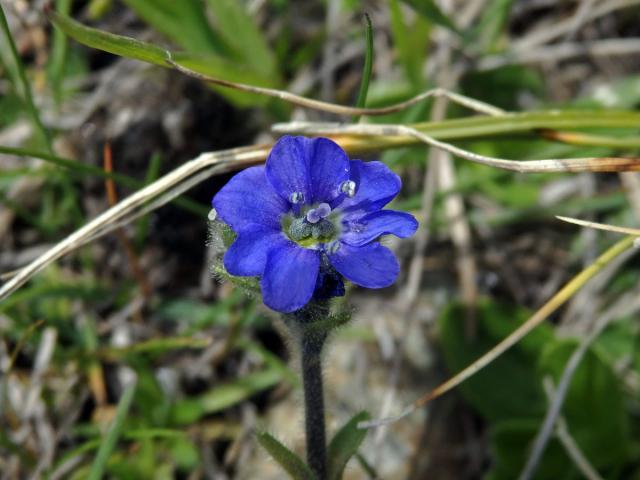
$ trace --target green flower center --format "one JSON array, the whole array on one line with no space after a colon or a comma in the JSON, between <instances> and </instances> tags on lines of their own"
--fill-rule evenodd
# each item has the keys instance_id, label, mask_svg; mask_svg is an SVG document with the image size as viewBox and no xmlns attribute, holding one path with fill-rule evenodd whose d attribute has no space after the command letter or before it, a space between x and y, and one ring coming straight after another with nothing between
<instances>
[{"instance_id":1,"label":"green flower center","mask_svg":"<svg viewBox=\"0 0 640 480\"><path fill-rule=\"evenodd\" d=\"M290 239L299 245L305 248L313 248L320 244L329 243L335 241L340 233L339 223L339 216L336 211L331 211L330 207L325 203L314 206L310 206L302 209L299 215L288 214L283 216L281 222L283 230Z\"/></svg>"}]
</instances>

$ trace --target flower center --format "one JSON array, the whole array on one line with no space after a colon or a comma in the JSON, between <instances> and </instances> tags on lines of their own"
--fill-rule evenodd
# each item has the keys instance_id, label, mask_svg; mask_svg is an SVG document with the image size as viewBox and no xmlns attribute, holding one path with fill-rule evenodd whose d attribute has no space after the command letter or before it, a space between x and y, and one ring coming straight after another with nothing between
<instances>
[{"instance_id":1,"label":"flower center","mask_svg":"<svg viewBox=\"0 0 640 480\"><path fill-rule=\"evenodd\" d=\"M306 248L312 248L319 244L331 242L337 238L338 231L337 222L337 217L328 203L320 203L320 204L305 211L299 216L288 215L284 216L282 222L283 230L291 240Z\"/></svg>"},{"instance_id":2,"label":"flower center","mask_svg":"<svg viewBox=\"0 0 640 480\"><path fill-rule=\"evenodd\" d=\"M325 203L321 203L317 208L313 208L307 212L305 219L311 224L315 224L320 222L328 216L331 212L331 208L329 204Z\"/></svg>"}]
</instances>

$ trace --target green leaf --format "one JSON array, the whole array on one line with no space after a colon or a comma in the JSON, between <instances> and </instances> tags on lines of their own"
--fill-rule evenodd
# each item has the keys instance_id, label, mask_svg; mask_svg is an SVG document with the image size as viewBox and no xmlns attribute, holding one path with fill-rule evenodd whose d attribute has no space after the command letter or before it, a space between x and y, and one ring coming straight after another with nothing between
<instances>
[{"instance_id":1,"label":"green leaf","mask_svg":"<svg viewBox=\"0 0 640 480\"><path fill-rule=\"evenodd\" d=\"M166 35L187 51L202 54L209 53L223 55L229 55L230 49L218 34L210 28L202 3L198 0L182 0L178 2L174 0L124 0L124 2L149 24Z\"/></svg>"},{"instance_id":2,"label":"green leaf","mask_svg":"<svg viewBox=\"0 0 640 480\"><path fill-rule=\"evenodd\" d=\"M278 463L290 476L294 480L315 480L315 476L303 460L274 437L266 432L258 432L256 436L259 443Z\"/></svg>"},{"instance_id":3,"label":"green leaf","mask_svg":"<svg viewBox=\"0 0 640 480\"><path fill-rule=\"evenodd\" d=\"M492 461L491 468L484 480L510 480L517 478L526 462L530 453L531 444L540 427L540 420L514 418L500 421L493 426L490 431L490 446ZM547 446L534 476L535 480L550 479L578 480L577 471L558 440L552 437Z\"/></svg>"},{"instance_id":4,"label":"green leaf","mask_svg":"<svg viewBox=\"0 0 640 480\"><path fill-rule=\"evenodd\" d=\"M504 31L513 2L513 0L493 0L484 10L484 12L478 24L476 32L468 37L469 41L477 45L478 40L484 52L488 51L492 51L496 49L496 44L500 36Z\"/></svg>"},{"instance_id":5,"label":"green leaf","mask_svg":"<svg viewBox=\"0 0 640 480\"><path fill-rule=\"evenodd\" d=\"M47 67L49 77L52 87L55 101L59 105L62 99L62 84L64 75L67 53L67 39L65 34L57 28L53 33L52 45L50 57ZM62 14L66 15L70 12L72 0L56 0L56 10Z\"/></svg>"},{"instance_id":6,"label":"green leaf","mask_svg":"<svg viewBox=\"0 0 640 480\"><path fill-rule=\"evenodd\" d=\"M114 419L101 443L89 473L88 480L99 480L103 477L103 473L108 459L115 447L121 432L123 425L132 402L136 387L136 382L133 382L126 387L119 402Z\"/></svg>"},{"instance_id":7,"label":"green leaf","mask_svg":"<svg viewBox=\"0 0 640 480\"><path fill-rule=\"evenodd\" d=\"M203 416L226 409L244 400L257 393L273 386L283 380L283 374L281 370L276 368L270 368L255 372L228 383L220 385L200 396L177 401L172 408L173 419L176 424L186 424L194 422Z\"/></svg>"},{"instance_id":8,"label":"green leaf","mask_svg":"<svg viewBox=\"0 0 640 480\"><path fill-rule=\"evenodd\" d=\"M431 23L423 17L418 16L412 25L408 25L400 7L399 0L389 0L389 11L391 28L391 32L393 36L393 44L398 53L399 60L404 68L406 76L412 87L411 91L400 95L400 99L384 99L389 103L406 98L410 93L415 93L421 89L424 81L421 69L427 54L425 45L427 45L429 35L431 31ZM386 81L381 85L386 89L399 87L395 84L391 86Z\"/></svg>"},{"instance_id":9,"label":"green leaf","mask_svg":"<svg viewBox=\"0 0 640 480\"><path fill-rule=\"evenodd\" d=\"M477 99L508 110L517 110L519 106L519 100L523 94L532 95L536 98L542 98L545 90L545 79L538 71L528 67L519 65L509 65L487 71L471 72L464 76L461 82L462 89L465 94Z\"/></svg>"},{"instance_id":10,"label":"green leaf","mask_svg":"<svg viewBox=\"0 0 640 480\"><path fill-rule=\"evenodd\" d=\"M369 413L365 411L361 411L349 420L335 435L328 446L327 455L328 478L331 480L338 480L342 479L343 473L350 458L357 453L359 447L366 436L369 430L357 428L358 423L371 419Z\"/></svg>"},{"instance_id":11,"label":"green leaf","mask_svg":"<svg viewBox=\"0 0 640 480\"><path fill-rule=\"evenodd\" d=\"M213 12L217 29L226 42L231 45L246 65L251 66L253 70L267 77L277 77L278 73L275 57L262 33L258 28L252 16L247 12L243 2L238 0L208 0L208 4Z\"/></svg>"},{"instance_id":12,"label":"green leaf","mask_svg":"<svg viewBox=\"0 0 640 480\"><path fill-rule=\"evenodd\" d=\"M98 350L98 355L113 359L117 359L135 354L153 354L158 355L172 350L183 349L200 349L205 348L211 344L210 339L204 338L182 337L176 337L154 338L124 347L108 347Z\"/></svg>"},{"instance_id":13,"label":"green leaf","mask_svg":"<svg viewBox=\"0 0 640 480\"><path fill-rule=\"evenodd\" d=\"M0 57L2 57L2 63L9 65L8 59L3 57L9 56L13 65L8 68L14 87L21 90L21 94L26 104L27 108L35 129L50 154L53 154L52 140L49 132L42 122L37 106L35 104L31 87L21 58L19 54L8 24L2 5L0 5L0 31L4 37L4 41L0 43ZM5 44L8 45L8 52L6 52Z\"/></svg>"},{"instance_id":14,"label":"green leaf","mask_svg":"<svg viewBox=\"0 0 640 480\"><path fill-rule=\"evenodd\" d=\"M631 423L620 383L613 370L602 357L597 349L593 348L586 353L575 373L564 401L561 412L570 433L582 452L592 465L606 478L620 478L616 473L633 457L629 427ZM491 480L508 480L518 476L529 455L532 442L539 432L541 420L514 417L501 420L492 427L491 440L493 458L492 469L487 478ZM549 478L578 479L582 478L560 443L552 437L545 450L537 469L535 478L544 479ZM569 359L579 344L573 339L550 342L541 353L539 364L539 377L551 375L557 385Z\"/></svg>"},{"instance_id":15,"label":"green leaf","mask_svg":"<svg viewBox=\"0 0 640 480\"><path fill-rule=\"evenodd\" d=\"M132 38L114 34L86 26L70 18L51 11L49 16L54 25L82 44L123 57L139 60L156 65L169 68L169 64L165 61L171 56L176 63L202 74L222 78L229 81L238 82L267 87L273 86L275 78L257 73L248 67L215 54L192 54L180 52L173 52L155 45ZM218 91L231 100L242 106L260 104L269 100L265 97L239 92L220 87L213 87Z\"/></svg>"},{"instance_id":16,"label":"green leaf","mask_svg":"<svg viewBox=\"0 0 640 480\"><path fill-rule=\"evenodd\" d=\"M145 62L167 67L167 50L151 44L128 37L114 34L89 27L82 24L65 15L61 15L54 11L49 11L49 17L54 25L79 42L90 47L125 57L140 60Z\"/></svg>"},{"instance_id":17,"label":"green leaf","mask_svg":"<svg viewBox=\"0 0 640 480\"><path fill-rule=\"evenodd\" d=\"M567 422L568 429L585 455L597 469L614 468L624 462L629 451L630 437L629 427L630 421L620 381L611 367L597 349L591 348L586 353L575 372L563 405L562 414ZM578 341L568 339L547 346L540 361L540 368L543 374L550 374L557 385L570 357L578 345Z\"/></svg>"},{"instance_id":18,"label":"green leaf","mask_svg":"<svg viewBox=\"0 0 640 480\"><path fill-rule=\"evenodd\" d=\"M546 398L541 385L541 378L534 367L545 344L553 341L552 329L547 325L541 325L491 364L463 383L459 388L465 399L485 418L492 421L514 418L540 419L546 410ZM519 308L484 300L479 303L475 312L475 320L477 324L477 333L474 339L468 339L464 327L467 313L464 306L457 304L452 304L445 309L439 320L440 339L446 364L452 374L459 371L470 364L506 337L528 317L528 312Z\"/></svg>"},{"instance_id":19,"label":"green leaf","mask_svg":"<svg viewBox=\"0 0 640 480\"><path fill-rule=\"evenodd\" d=\"M446 28L460 35L461 34L458 28L451 20L451 19L444 14L433 0L401 0L405 3L413 8L418 13L434 23Z\"/></svg>"},{"instance_id":20,"label":"green leaf","mask_svg":"<svg viewBox=\"0 0 640 480\"><path fill-rule=\"evenodd\" d=\"M365 107L369 86L372 70L374 50L373 47L373 28L369 15L365 14L365 47L366 45L365 54L365 58L360 86L355 106L360 108ZM355 116L352 120L354 123L358 121L359 117Z\"/></svg>"},{"instance_id":21,"label":"green leaf","mask_svg":"<svg viewBox=\"0 0 640 480\"><path fill-rule=\"evenodd\" d=\"M315 480L315 476L304 461L301 458L286 447L272 435L266 432L259 432L255 434L260 444L289 475L294 480Z\"/></svg>"},{"instance_id":22,"label":"green leaf","mask_svg":"<svg viewBox=\"0 0 640 480\"><path fill-rule=\"evenodd\" d=\"M19 156L37 158L57 166L68 169L71 175L85 176L92 175L100 177L112 179L118 183L127 186L135 188L139 188L143 185L139 180L116 172L109 173L98 167L85 164L76 160L69 159L31 149L0 146L0 153ZM198 203L185 197L178 197L172 201L181 208L194 214L199 217L203 217L208 213L207 209Z\"/></svg>"}]
</instances>

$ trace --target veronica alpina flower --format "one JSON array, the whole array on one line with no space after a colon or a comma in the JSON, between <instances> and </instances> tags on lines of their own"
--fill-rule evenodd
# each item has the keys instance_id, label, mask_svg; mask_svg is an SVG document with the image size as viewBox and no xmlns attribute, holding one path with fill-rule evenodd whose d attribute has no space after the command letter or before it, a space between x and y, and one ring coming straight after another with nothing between
<instances>
[{"instance_id":1,"label":"veronica alpina flower","mask_svg":"<svg viewBox=\"0 0 640 480\"><path fill-rule=\"evenodd\" d=\"M233 276L260 276L263 301L268 307L281 312L290 312L300 309L311 300L343 294L342 276L361 287L380 288L391 285L398 275L399 265L393 253L378 241L382 235L391 234L404 238L412 235L419 224L409 213L381 209L397 195L401 186L400 178L381 162L351 160L337 144L328 139L284 136L273 146L264 166L251 167L237 174L215 195L212 202L219 218L234 230L238 236L224 256L224 267Z\"/></svg>"}]
</instances>

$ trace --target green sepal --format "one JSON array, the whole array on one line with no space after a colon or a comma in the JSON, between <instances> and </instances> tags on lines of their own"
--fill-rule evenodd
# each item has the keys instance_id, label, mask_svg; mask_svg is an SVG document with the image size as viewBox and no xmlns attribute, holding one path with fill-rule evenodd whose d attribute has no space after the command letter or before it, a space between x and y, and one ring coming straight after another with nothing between
<instances>
[{"instance_id":1,"label":"green sepal","mask_svg":"<svg viewBox=\"0 0 640 480\"><path fill-rule=\"evenodd\" d=\"M316 480L316 477L304 461L296 454L289 449L274 437L266 432L257 432L256 436L259 443L289 475L294 480Z\"/></svg>"},{"instance_id":2,"label":"green sepal","mask_svg":"<svg viewBox=\"0 0 640 480\"><path fill-rule=\"evenodd\" d=\"M261 291L260 285L258 277L241 277L230 275L220 263L214 263L211 267L211 272L216 279L221 280L225 280L229 281L242 290L247 294L251 296L260 295Z\"/></svg>"},{"instance_id":3,"label":"green sepal","mask_svg":"<svg viewBox=\"0 0 640 480\"><path fill-rule=\"evenodd\" d=\"M324 334L326 335L343 326L351 320L351 311L343 311L338 313L328 315L311 323L305 325L305 328L312 331L317 334Z\"/></svg>"},{"instance_id":4,"label":"green sepal","mask_svg":"<svg viewBox=\"0 0 640 480\"><path fill-rule=\"evenodd\" d=\"M351 418L335 435L328 446L327 459L328 476L329 480L341 480L347 464L351 457L356 454L368 431L367 429L358 428L359 422L370 420L370 414L365 411L361 411Z\"/></svg>"}]
</instances>

